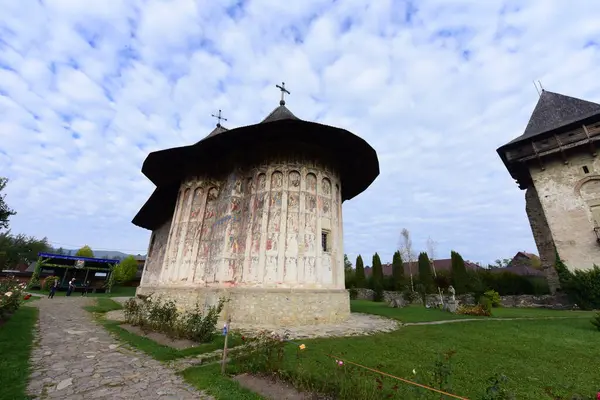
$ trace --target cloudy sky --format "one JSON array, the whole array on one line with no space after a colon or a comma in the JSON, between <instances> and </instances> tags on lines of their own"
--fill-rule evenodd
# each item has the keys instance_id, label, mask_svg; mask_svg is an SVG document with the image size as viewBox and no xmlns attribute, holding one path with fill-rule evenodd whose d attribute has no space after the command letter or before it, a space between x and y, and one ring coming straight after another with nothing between
<instances>
[{"instance_id":1,"label":"cloudy sky","mask_svg":"<svg viewBox=\"0 0 600 400\"><path fill-rule=\"evenodd\" d=\"M222 108L229 128L258 122L278 105L279 93L274 85L284 80L291 91L287 105L298 117L347 128L367 140L378 151L381 175L365 193L344 204L345 251L353 258L360 253L369 259L376 250L387 262L399 243L401 228L409 228L416 250L424 249L429 235L438 243L437 254L442 259L454 248L467 259L486 263L535 247L524 209L524 193L516 187L494 149L522 133L538 96L531 80L540 80L548 90L600 102L600 2L586 0L476 1L447 0L433 1L351 0L163 1L0 0L0 176L8 176L7 203L18 211L11 224L12 231L48 238L52 244L72 249L88 243L91 247L145 254L150 233L129 222L155 187L139 172L144 159L150 151L194 143L210 132L216 123L211 114Z\"/></svg>"}]
</instances>

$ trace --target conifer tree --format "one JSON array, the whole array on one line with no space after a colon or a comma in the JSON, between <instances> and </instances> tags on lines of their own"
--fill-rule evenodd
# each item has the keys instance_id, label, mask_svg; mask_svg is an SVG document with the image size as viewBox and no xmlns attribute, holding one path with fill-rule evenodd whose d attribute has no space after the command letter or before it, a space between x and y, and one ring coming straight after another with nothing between
<instances>
[{"instance_id":1,"label":"conifer tree","mask_svg":"<svg viewBox=\"0 0 600 400\"><path fill-rule=\"evenodd\" d=\"M359 288L364 288L366 287L366 283L364 267L363 261L361 255L358 255L356 262L356 273L355 277L356 287Z\"/></svg>"},{"instance_id":2,"label":"conifer tree","mask_svg":"<svg viewBox=\"0 0 600 400\"><path fill-rule=\"evenodd\" d=\"M396 251L393 256L392 266L393 284L394 290L399 291L403 289L404 283L404 269L403 262L400 251Z\"/></svg>"},{"instance_id":3,"label":"conifer tree","mask_svg":"<svg viewBox=\"0 0 600 400\"><path fill-rule=\"evenodd\" d=\"M372 269L373 289L375 293L374 298L375 301L383 301L383 273L381 261L378 253L375 253L372 259Z\"/></svg>"},{"instance_id":4,"label":"conifer tree","mask_svg":"<svg viewBox=\"0 0 600 400\"><path fill-rule=\"evenodd\" d=\"M451 261L452 283L456 293L462 294L467 292L468 276L463 258L458 252L452 251L451 254Z\"/></svg>"},{"instance_id":5,"label":"conifer tree","mask_svg":"<svg viewBox=\"0 0 600 400\"><path fill-rule=\"evenodd\" d=\"M424 290L429 294L433 289L434 284L433 275L429 258L426 252L421 252L418 257L419 281L424 286Z\"/></svg>"}]
</instances>

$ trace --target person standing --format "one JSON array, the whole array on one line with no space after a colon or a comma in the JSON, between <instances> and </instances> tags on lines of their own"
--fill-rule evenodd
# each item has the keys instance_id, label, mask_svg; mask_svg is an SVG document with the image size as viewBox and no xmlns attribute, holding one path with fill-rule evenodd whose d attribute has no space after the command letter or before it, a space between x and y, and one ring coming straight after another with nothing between
<instances>
[{"instance_id":1,"label":"person standing","mask_svg":"<svg viewBox=\"0 0 600 400\"><path fill-rule=\"evenodd\" d=\"M73 278L69 281L69 285L67 291L66 296L70 296L73 291L75 287L75 278Z\"/></svg>"},{"instance_id":2,"label":"person standing","mask_svg":"<svg viewBox=\"0 0 600 400\"><path fill-rule=\"evenodd\" d=\"M54 296L58 286L58 280L54 280L54 283L50 289L50 292L48 298L52 299Z\"/></svg>"},{"instance_id":3,"label":"person standing","mask_svg":"<svg viewBox=\"0 0 600 400\"><path fill-rule=\"evenodd\" d=\"M86 281L83 286L82 295L83 296L87 295L89 288L89 281Z\"/></svg>"}]
</instances>

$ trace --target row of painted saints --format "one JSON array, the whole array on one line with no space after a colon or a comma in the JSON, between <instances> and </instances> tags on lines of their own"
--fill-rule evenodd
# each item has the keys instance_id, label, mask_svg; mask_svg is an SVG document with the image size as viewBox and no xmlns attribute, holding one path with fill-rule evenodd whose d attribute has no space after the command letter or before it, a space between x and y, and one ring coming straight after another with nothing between
<instances>
[{"instance_id":1,"label":"row of painted saints","mask_svg":"<svg viewBox=\"0 0 600 400\"><path fill-rule=\"evenodd\" d=\"M201 229L196 230L192 235L183 231L183 226L178 227L174 232L176 239L185 234L184 259L188 259L187 255L194 247L192 243L200 241L199 258L207 260L211 254L220 254L224 244L222 239L213 239L226 234L226 221L233 218L228 237L228 245L230 252L237 254L244 253L245 243L240 244L244 237L238 237L239 225L241 221L241 197L231 196L218 202L219 190L213 186L207 193L204 219ZM315 229L315 215L317 204L317 197L319 207L326 216L330 210L330 199L322 197L331 194L331 181L327 178L323 178L321 182L321 196L311 195L317 191L317 179L315 174L309 172L306 176L306 189L309 193L304 194L305 198L304 229L304 234L301 242L303 250L308 254L314 254L316 240ZM277 250L279 234L281 227L281 214L282 192L275 191L271 193L258 193L253 204L254 212L251 231L253 236L252 247L253 253L259 253L262 221L262 215L261 211L264 207L265 195L269 196L269 206L267 250ZM190 222L198 221L201 210L203 189L198 188L194 192L190 200L191 190L185 191L182 204L188 204L191 199ZM288 232L298 232L298 224L300 217L299 212L288 212L286 220ZM290 191L287 198L290 211L299 207L301 194ZM283 174L276 170L271 176L271 189L283 188ZM300 187L301 175L296 170L288 173L290 189ZM298 234L288 234L286 238L286 248L293 248L298 249ZM231 193L231 189L235 188L235 192L241 193L241 180L237 179L228 183L226 190ZM266 174L260 174L257 179L259 191L266 189ZM230 206L232 214L215 220L217 216L226 214ZM252 179L248 179L246 189L252 191ZM247 211L250 207L249 202L251 198L246 198L244 204Z\"/></svg>"}]
</instances>

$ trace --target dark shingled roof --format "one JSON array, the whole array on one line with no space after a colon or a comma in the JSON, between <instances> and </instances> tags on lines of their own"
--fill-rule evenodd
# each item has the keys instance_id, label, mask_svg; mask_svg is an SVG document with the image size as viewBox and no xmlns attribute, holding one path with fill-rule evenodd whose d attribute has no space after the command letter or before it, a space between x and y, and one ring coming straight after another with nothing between
<instances>
[{"instance_id":1,"label":"dark shingled roof","mask_svg":"<svg viewBox=\"0 0 600 400\"><path fill-rule=\"evenodd\" d=\"M205 138L200 141L202 141L210 137L212 137L221 133L228 131L228 129L219 124L217 124L217 125ZM199 143L198 141L197 143Z\"/></svg>"},{"instance_id":2,"label":"dark shingled roof","mask_svg":"<svg viewBox=\"0 0 600 400\"><path fill-rule=\"evenodd\" d=\"M556 93L543 90L540 97L523 134L506 145L512 144L544 134L565 126L585 119L600 114L600 105L595 103Z\"/></svg>"},{"instance_id":3,"label":"dark shingled roof","mask_svg":"<svg viewBox=\"0 0 600 400\"><path fill-rule=\"evenodd\" d=\"M294 120L299 120L290 110L286 108L284 104L282 104L273 110L261 123L265 123L270 122L287 119Z\"/></svg>"},{"instance_id":4,"label":"dark shingled roof","mask_svg":"<svg viewBox=\"0 0 600 400\"><path fill-rule=\"evenodd\" d=\"M339 169L341 177L342 201L351 199L366 189L379 175L379 165L376 152L365 140L344 129L299 119L281 102L264 120L257 124L230 129L219 126L203 139L192 145L158 151L149 154L142 167L142 172L158 187L132 221L135 225L152 230L156 229L171 216L175 207L179 185L193 165L196 168L209 168L215 161L222 160L236 151L251 148L258 143L279 143L283 141L313 146L322 150Z\"/></svg>"}]
</instances>

